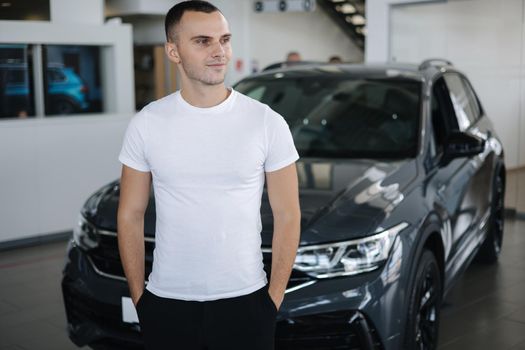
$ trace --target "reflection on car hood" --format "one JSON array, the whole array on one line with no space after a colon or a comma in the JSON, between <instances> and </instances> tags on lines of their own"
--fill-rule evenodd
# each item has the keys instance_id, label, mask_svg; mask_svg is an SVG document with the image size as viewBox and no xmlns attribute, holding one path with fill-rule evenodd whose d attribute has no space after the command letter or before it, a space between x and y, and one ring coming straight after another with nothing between
<instances>
[{"instance_id":1,"label":"reflection on car hood","mask_svg":"<svg viewBox=\"0 0 525 350\"><path fill-rule=\"evenodd\" d=\"M338 241L366 236L373 233L394 208L403 200L405 187L416 177L416 166L413 160L399 161L353 160L301 159L297 164L301 213L301 245ZM116 223L119 193L119 181L114 181L101 189L88 200L83 210L83 215L99 228L116 231ZM273 218L266 190L262 196L261 217L263 227L262 238L263 246L271 245L273 226ZM154 236L155 228L155 205L152 192L145 217L145 231L147 236Z\"/></svg>"},{"instance_id":2,"label":"reflection on car hood","mask_svg":"<svg viewBox=\"0 0 525 350\"><path fill-rule=\"evenodd\" d=\"M301 245L339 241L366 236L372 234L394 208L404 199L403 191L416 175L416 166L414 161L397 161L379 162L375 160L324 160L303 160L297 162L300 193L301 221ZM264 192L261 213L263 225L263 245L271 245L273 219L266 192Z\"/></svg>"}]
</instances>

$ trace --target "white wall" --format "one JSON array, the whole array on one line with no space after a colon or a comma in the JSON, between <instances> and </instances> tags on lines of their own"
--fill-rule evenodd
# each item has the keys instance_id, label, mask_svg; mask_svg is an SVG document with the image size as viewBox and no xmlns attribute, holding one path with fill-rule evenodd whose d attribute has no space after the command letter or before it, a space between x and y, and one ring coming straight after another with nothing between
<instances>
[{"instance_id":1,"label":"white wall","mask_svg":"<svg viewBox=\"0 0 525 350\"><path fill-rule=\"evenodd\" d=\"M331 55L340 55L344 61L363 62L363 53L323 10L318 7L314 12L266 13L256 13L252 10L249 18L251 35L250 40L252 57L258 60L261 68L278 61L283 61L289 51L298 51L304 60L327 61Z\"/></svg>"},{"instance_id":2,"label":"white wall","mask_svg":"<svg viewBox=\"0 0 525 350\"><path fill-rule=\"evenodd\" d=\"M164 16L172 6L181 1L179 0L105 0L105 8L104 10L105 16L109 17L131 15L139 15L139 14ZM67 0L58 0L61 1L69 1ZM83 0L76 0L79 1Z\"/></svg>"},{"instance_id":3,"label":"white wall","mask_svg":"<svg viewBox=\"0 0 525 350\"><path fill-rule=\"evenodd\" d=\"M84 115L80 117L58 117L47 120L43 119L0 122L0 167L0 242L36 236L42 234L71 230L76 221L81 206L88 196L103 185L120 176L120 164L117 159L125 126L129 120L129 114L121 115Z\"/></svg>"},{"instance_id":4,"label":"white wall","mask_svg":"<svg viewBox=\"0 0 525 350\"><path fill-rule=\"evenodd\" d=\"M135 45L157 44L161 45L164 44L165 39L165 35L163 19L159 16L157 17L141 18L137 18L129 21L133 28L133 41Z\"/></svg>"},{"instance_id":5,"label":"white wall","mask_svg":"<svg viewBox=\"0 0 525 350\"><path fill-rule=\"evenodd\" d=\"M66 44L77 45L98 45L103 47L102 58L104 101L109 112L104 114L41 118L33 118L22 120L0 120L0 242L37 236L49 233L71 230L75 223L82 204L92 192L120 175L120 165L117 158L125 128L134 111L134 91L132 43L132 30L130 25L102 25L102 20L90 15L91 20L81 21L68 21L63 19L82 17L83 13L100 14L100 0L88 2L95 7L88 9L86 4L73 7L66 5L59 11L52 2L52 16L58 10L62 19L56 22L0 21L0 43ZM70 11L68 15L60 11Z\"/></svg>"},{"instance_id":6,"label":"white wall","mask_svg":"<svg viewBox=\"0 0 525 350\"><path fill-rule=\"evenodd\" d=\"M525 36L525 0L494 1L490 0L457 0L444 3L394 6L391 13L390 58L398 61L419 62L428 57L442 57L451 60L456 67L466 73L471 81L504 144L506 155L507 167L512 168L525 165L525 45L523 40Z\"/></svg>"},{"instance_id":7,"label":"white wall","mask_svg":"<svg viewBox=\"0 0 525 350\"><path fill-rule=\"evenodd\" d=\"M382 63L389 60L391 23L390 18L391 7L400 4L418 4L436 2L442 2L447 0L373 0L369 1L366 1L366 5L367 33L365 49L365 60L367 63L378 62Z\"/></svg>"},{"instance_id":8,"label":"white wall","mask_svg":"<svg viewBox=\"0 0 525 350\"><path fill-rule=\"evenodd\" d=\"M83 23L88 24L101 25L104 19L103 15L104 7L104 0L92 0L88 1L82 0L50 0L50 15L52 23Z\"/></svg>"}]
</instances>

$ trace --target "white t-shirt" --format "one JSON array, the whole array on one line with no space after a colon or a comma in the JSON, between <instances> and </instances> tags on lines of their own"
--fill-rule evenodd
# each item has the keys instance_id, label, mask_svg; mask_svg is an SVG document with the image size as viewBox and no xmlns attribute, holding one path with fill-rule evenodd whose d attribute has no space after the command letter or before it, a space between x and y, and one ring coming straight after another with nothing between
<instances>
[{"instance_id":1,"label":"white t-shirt","mask_svg":"<svg viewBox=\"0 0 525 350\"><path fill-rule=\"evenodd\" d=\"M260 213L261 200L266 172L275 171L296 161L299 157L286 121L269 107L232 89L228 98L219 105L209 108L194 107L185 101L179 91L149 104L133 117L126 131L119 159L123 164L140 171L151 172L156 206L156 241L152 271L148 278L147 289L158 296L186 300L204 301L246 295L264 286L268 281L263 268L260 233L262 228Z\"/></svg>"}]
</instances>

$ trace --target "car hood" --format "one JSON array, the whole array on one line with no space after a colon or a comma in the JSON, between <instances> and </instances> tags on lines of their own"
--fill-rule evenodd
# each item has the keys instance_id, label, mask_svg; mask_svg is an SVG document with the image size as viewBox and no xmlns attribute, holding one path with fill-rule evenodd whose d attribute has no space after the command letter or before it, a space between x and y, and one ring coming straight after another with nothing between
<instances>
[{"instance_id":1,"label":"car hood","mask_svg":"<svg viewBox=\"0 0 525 350\"><path fill-rule=\"evenodd\" d=\"M404 198L407 187L417 175L417 168L414 160L392 161L364 160L343 160L305 159L297 162L301 216L301 245L324 243L363 237L372 234ZM82 213L88 220L101 229L116 231L116 223L119 193L119 181L117 180L105 186L88 199ZM271 245L273 229L273 218L267 192L265 187L261 203L262 239L263 246ZM152 191L145 216L145 234L154 237L155 227L155 203Z\"/></svg>"}]
</instances>

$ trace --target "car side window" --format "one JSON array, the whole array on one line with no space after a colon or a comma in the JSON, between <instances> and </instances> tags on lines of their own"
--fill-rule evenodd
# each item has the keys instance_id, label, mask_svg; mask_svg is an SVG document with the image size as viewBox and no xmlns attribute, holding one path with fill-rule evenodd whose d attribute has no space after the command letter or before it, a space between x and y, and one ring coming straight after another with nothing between
<instances>
[{"instance_id":1,"label":"car side window","mask_svg":"<svg viewBox=\"0 0 525 350\"><path fill-rule=\"evenodd\" d=\"M64 82L66 79L65 75L58 70L56 69L48 69L48 78L51 83Z\"/></svg>"},{"instance_id":2,"label":"car side window","mask_svg":"<svg viewBox=\"0 0 525 350\"><path fill-rule=\"evenodd\" d=\"M447 87L448 87L450 99L453 105L458 124L460 131L463 131L469 128L471 124L476 121L477 117L470 104L469 97L461 78L458 74L452 73L447 73L444 77Z\"/></svg>"},{"instance_id":3,"label":"car side window","mask_svg":"<svg viewBox=\"0 0 525 350\"><path fill-rule=\"evenodd\" d=\"M468 97L469 103L473 114L474 120L480 119L479 118L481 114L481 109L478 100L470 83L466 78L462 77L462 81L466 92Z\"/></svg>"}]
</instances>

